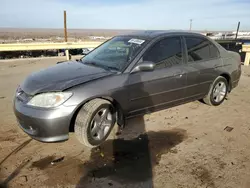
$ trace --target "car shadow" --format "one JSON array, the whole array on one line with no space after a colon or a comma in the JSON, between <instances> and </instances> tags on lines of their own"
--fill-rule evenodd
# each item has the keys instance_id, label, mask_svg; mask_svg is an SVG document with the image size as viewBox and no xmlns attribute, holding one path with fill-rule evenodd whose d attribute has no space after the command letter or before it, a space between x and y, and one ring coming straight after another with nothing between
<instances>
[{"instance_id":1,"label":"car shadow","mask_svg":"<svg viewBox=\"0 0 250 188\"><path fill-rule=\"evenodd\" d=\"M154 167L159 164L162 155L165 154L178 144L182 142L186 137L186 130L178 129L156 132L153 131L147 132L145 126L145 122L143 116L139 116L128 120L122 134L117 137L119 138L112 140L108 140L98 147L91 150L90 159L81 166L83 176L78 183L76 187L96 187L101 185L101 187L124 187L125 185L131 187L154 187L153 182ZM143 90L145 89L142 82L136 86L137 90L145 97L150 95ZM153 105L152 99L148 98L149 102L148 105ZM129 79L125 84L126 87L130 87Z\"/></svg>"},{"instance_id":2,"label":"car shadow","mask_svg":"<svg viewBox=\"0 0 250 188\"><path fill-rule=\"evenodd\" d=\"M183 141L187 137L185 129L174 129L170 130L157 132L151 131L146 133L142 133L135 137L131 138L120 138L113 140L109 140L99 147L91 150L90 159L81 166L84 175L83 176L76 187L94 187L102 184L102 187L109 187L109 185L114 185L114 187L122 187L125 185L130 185L130 187L153 187L153 181L154 169L160 162L162 155L172 151L170 150ZM139 127L143 128L145 126L143 117L131 119L132 123L128 127L136 126L136 131L142 132Z\"/></svg>"}]
</instances>

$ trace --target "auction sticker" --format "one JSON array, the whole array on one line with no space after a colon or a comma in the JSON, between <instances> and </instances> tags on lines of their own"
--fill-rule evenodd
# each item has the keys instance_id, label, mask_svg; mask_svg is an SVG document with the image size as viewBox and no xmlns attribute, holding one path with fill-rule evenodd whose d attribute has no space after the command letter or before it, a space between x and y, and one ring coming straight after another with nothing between
<instances>
[{"instance_id":1,"label":"auction sticker","mask_svg":"<svg viewBox=\"0 0 250 188\"><path fill-rule=\"evenodd\" d=\"M137 39L131 38L133 39L131 39L127 42L132 43L133 43L141 45L142 44L146 41L145 40Z\"/></svg>"}]
</instances>

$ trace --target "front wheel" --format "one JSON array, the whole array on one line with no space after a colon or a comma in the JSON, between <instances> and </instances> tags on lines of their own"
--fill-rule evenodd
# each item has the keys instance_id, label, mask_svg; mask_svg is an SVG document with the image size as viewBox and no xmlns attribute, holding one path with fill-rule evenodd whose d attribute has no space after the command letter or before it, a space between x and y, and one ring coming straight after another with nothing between
<instances>
[{"instance_id":1,"label":"front wheel","mask_svg":"<svg viewBox=\"0 0 250 188\"><path fill-rule=\"evenodd\" d=\"M76 118L75 125L75 133L78 140L85 145L89 147L95 147L99 145L106 140L113 128L116 121L116 115L115 110L113 106L109 101L101 99L94 99L83 105L78 114Z\"/></svg>"},{"instance_id":2,"label":"front wheel","mask_svg":"<svg viewBox=\"0 0 250 188\"><path fill-rule=\"evenodd\" d=\"M220 76L218 77L217 77L211 86L209 92L205 98L202 100L207 104L213 106L217 106L221 104L225 99L227 95L228 91L228 82L224 77Z\"/></svg>"}]
</instances>

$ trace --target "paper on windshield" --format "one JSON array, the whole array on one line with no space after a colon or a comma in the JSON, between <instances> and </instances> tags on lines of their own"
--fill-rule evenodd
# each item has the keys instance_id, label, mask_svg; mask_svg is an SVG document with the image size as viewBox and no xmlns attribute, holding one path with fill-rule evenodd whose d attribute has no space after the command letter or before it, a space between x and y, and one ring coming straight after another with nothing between
<instances>
[{"instance_id":1,"label":"paper on windshield","mask_svg":"<svg viewBox=\"0 0 250 188\"><path fill-rule=\"evenodd\" d=\"M133 39L131 39L127 42L132 43L133 43L141 45L142 44L146 41L145 40L137 39L131 38Z\"/></svg>"}]
</instances>

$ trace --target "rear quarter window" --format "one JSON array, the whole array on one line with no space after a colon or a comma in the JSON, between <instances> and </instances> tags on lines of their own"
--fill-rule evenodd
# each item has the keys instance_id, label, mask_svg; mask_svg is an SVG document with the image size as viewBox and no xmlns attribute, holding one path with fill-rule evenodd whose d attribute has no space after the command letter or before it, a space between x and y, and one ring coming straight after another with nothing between
<instances>
[{"instance_id":1,"label":"rear quarter window","mask_svg":"<svg viewBox=\"0 0 250 188\"><path fill-rule=\"evenodd\" d=\"M216 46L210 42L211 43L210 46L210 57L213 58L218 58L219 56L219 52Z\"/></svg>"}]
</instances>

